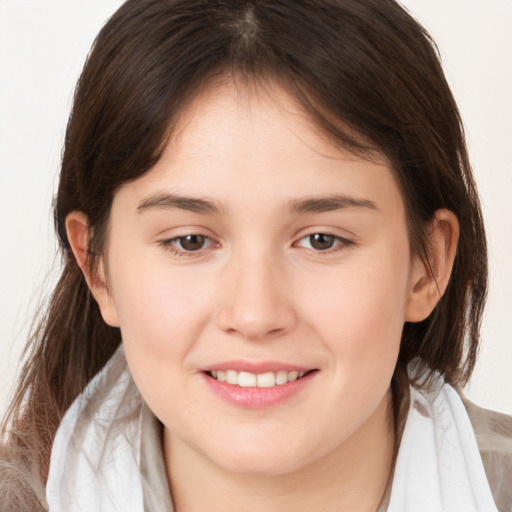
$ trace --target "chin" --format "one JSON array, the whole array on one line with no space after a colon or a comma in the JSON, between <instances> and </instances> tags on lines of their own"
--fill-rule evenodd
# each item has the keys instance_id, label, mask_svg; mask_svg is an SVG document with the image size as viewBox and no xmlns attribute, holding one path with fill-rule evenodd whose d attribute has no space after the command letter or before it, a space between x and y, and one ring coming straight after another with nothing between
<instances>
[{"instance_id":1,"label":"chin","mask_svg":"<svg viewBox=\"0 0 512 512\"><path fill-rule=\"evenodd\" d=\"M294 457L285 458L279 457L266 457L261 452L257 454L251 454L239 453L232 457L225 458L217 462L218 465L228 472L236 474L240 476L255 477L275 477L292 473L304 466Z\"/></svg>"},{"instance_id":2,"label":"chin","mask_svg":"<svg viewBox=\"0 0 512 512\"><path fill-rule=\"evenodd\" d=\"M306 454L303 444L290 446L289 440L277 440L273 442L259 438L250 442L239 443L233 442L229 443L229 447L215 450L215 453L211 453L209 458L216 465L231 473L235 473L241 476L272 477L292 473L311 463L315 458L313 453Z\"/></svg>"}]
</instances>

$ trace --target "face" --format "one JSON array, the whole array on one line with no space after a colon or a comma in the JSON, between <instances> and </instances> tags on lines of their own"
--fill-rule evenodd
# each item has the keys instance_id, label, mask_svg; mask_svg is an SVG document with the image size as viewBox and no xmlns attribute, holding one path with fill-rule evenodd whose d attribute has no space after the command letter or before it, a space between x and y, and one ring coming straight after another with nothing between
<instances>
[{"instance_id":1,"label":"face","mask_svg":"<svg viewBox=\"0 0 512 512\"><path fill-rule=\"evenodd\" d=\"M191 454L230 471L269 475L290 472L322 459L386 424L389 387L398 354L402 329L410 306L414 276L403 201L387 160L366 161L334 146L308 118L292 97L276 85L267 92L240 94L231 83L203 92L184 113L170 143L154 168L138 180L122 186L113 200L107 249L110 296L99 303L107 323L120 326L128 364L142 396L165 427L165 441L187 448Z\"/></svg>"}]
</instances>

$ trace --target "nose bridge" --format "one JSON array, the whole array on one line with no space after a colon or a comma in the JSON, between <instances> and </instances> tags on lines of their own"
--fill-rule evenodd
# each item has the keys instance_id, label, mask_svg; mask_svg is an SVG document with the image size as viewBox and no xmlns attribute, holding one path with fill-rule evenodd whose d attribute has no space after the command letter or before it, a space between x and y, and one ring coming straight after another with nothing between
<instances>
[{"instance_id":1,"label":"nose bridge","mask_svg":"<svg viewBox=\"0 0 512 512\"><path fill-rule=\"evenodd\" d=\"M279 256L271 251L268 246L264 248L246 247L234 252L224 276L228 283L226 297L219 313L219 323L222 329L231 333L236 333L248 339L261 339L276 336L289 330L295 322L293 306L287 293L287 285L285 273Z\"/></svg>"}]
</instances>

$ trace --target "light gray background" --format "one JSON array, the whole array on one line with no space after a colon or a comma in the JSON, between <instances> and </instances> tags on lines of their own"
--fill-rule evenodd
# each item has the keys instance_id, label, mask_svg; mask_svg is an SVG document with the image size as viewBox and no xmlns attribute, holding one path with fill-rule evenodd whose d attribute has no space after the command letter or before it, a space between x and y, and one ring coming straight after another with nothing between
<instances>
[{"instance_id":1,"label":"light gray background","mask_svg":"<svg viewBox=\"0 0 512 512\"><path fill-rule=\"evenodd\" d=\"M123 2L116 0L0 0L0 414L4 411L13 384L20 355L37 305L47 296L58 274L59 260L54 257L56 247L50 211L57 178L63 137L75 83L93 39L106 19ZM430 30L440 48L446 72L465 121L470 152L482 199L490 246L491 288L483 328L481 355L467 394L481 405L512 414L512 208L510 195L512 191L512 0L405 0L404 4Z\"/></svg>"}]
</instances>

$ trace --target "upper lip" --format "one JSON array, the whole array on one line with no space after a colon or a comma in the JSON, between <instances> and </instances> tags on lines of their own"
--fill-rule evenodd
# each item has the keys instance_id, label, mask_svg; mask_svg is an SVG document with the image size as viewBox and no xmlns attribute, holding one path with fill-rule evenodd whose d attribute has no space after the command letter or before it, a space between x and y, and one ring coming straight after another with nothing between
<instances>
[{"instance_id":1,"label":"upper lip","mask_svg":"<svg viewBox=\"0 0 512 512\"><path fill-rule=\"evenodd\" d=\"M200 369L204 372L234 370L240 372L247 372L257 374L268 373L266 372L290 371L307 372L314 369L313 367L294 364L285 362L273 361L262 361L230 360L206 366Z\"/></svg>"}]
</instances>

